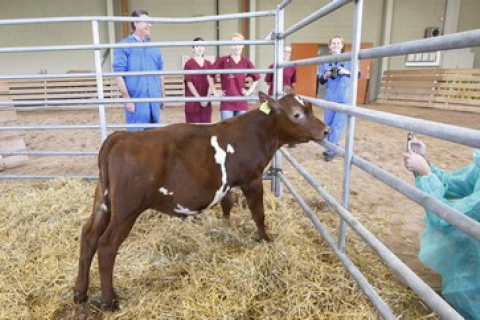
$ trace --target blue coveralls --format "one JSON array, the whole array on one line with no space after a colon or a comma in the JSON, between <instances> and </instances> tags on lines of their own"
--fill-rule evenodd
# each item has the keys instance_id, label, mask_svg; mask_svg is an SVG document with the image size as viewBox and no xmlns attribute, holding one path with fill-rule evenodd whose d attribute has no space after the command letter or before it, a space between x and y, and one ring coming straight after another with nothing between
<instances>
[{"instance_id":1,"label":"blue coveralls","mask_svg":"<svg viewBox=\"0 0 480 320\"><path fill-rule=\"evenodd\" d=\"M119 48L114 50L114 55L113 72L140 71L163 71L163 61L161 53L159 49L155 47L141 47L139 48ZM131 98L161 98L161 87L160 76L156 75L152 76L123 76L128 91ZM160 123L160 114L161 104L158 102L137 102L135 105L135 112L131 113L126 108L124 109L126 120L128 124L141 123ZM127 38L123 39L120 43L130 43L134 42L141 43L140 39L131 33ZM128 128L128 131L140 131L145 128ZM150 42L150 39L146 39L145 42Z\"/></svg>"},{"instance_id":2,"label":"blue coveralls","mask_svg":"<svg viewBox=\"0 0 480 320\"><path fill-rule=\"evenodd\" d=\"M351 64L350 60L345 62L338 62L325 64L321 64L318 76L319 81L322 85L326 83L326 91L325 100L340 103L346 103L349 101L350 89L350 75L338 75L335 79L329 78L325 81L323 77L326 71L327 71L333 67L337 67L343 64L343 68L351 71ZM340 138L345 127L347 119L347 115L343 113L335 111L325 108L324 117L324 122L329 128L329 133L327 137L328 141L337 146ZM330 149L325 152L330 155L335 154Z\"/></svg>"},{"instance_id":3,"label":"blue coveralls","mask_svg":"<svg viewBox=\"0 0 480 320\"><path fill-rule=\"evenodd\" d=\"M426 227L421 236L420 249L420 260L442 276L442 294L453 307L468 320L480 320L480 243L427 210L424 220ZM432 173L428 176L417 176L415 180L416 187L477 221L480 217L480 150L476 149L474 156L474 163L454 172L446 173L434 165L431 165Z\"/></svg>"}]
</instances>

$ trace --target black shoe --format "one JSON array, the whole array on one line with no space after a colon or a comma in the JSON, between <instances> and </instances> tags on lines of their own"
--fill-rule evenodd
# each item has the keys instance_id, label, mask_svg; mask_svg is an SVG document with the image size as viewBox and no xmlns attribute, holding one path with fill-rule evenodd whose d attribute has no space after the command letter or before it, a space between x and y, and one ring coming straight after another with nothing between
<instances>
[{"instance_id":1,"label":"black shoe","mask_svg":"<svg viewBox=\"0 0 480 320\"><path fill-rule=\"evenodd\" d=\"M328 155L325 155L325 161L326 161L328 162L333 160L334 159L334 155L330 154L326 154Z\"/></svg>"},{"instance_id":2,"label":"black shoe","mask_svg":"<svg viewBox=\"0 0 480 320\"><path fill-rule=\"evenodd\" d=\"M322 154L324 157L328 155L327 151L323 151L325 152L322 152Z\"/></svg>"}]
</instances>

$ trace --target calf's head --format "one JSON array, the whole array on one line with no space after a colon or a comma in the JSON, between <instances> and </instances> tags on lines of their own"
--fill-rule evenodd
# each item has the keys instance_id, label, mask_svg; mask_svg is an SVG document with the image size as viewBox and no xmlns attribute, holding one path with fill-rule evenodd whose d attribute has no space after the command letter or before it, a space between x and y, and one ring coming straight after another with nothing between
<instances>
[{"instance_id":1,"label":"calf's head","mask_svg":"<svg viewBox=\"0 0 480 320\"><path fill-rule=\"evenodd\" d=\"M261 103L260 110L275 118L273 130L282 143L300 143L307 142L311 140L323 140L328 133L325 124L314 116L311 103L302 99L294 94L288 94L278 100L274 99L262 92L259 92L259 99Z\"/></svg>"}]
</instances>

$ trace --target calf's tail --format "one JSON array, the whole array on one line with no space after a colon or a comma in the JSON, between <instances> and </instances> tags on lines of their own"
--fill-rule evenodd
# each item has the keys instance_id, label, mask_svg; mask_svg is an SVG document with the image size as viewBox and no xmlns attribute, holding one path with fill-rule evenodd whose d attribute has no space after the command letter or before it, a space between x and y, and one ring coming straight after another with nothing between
<instances>
[{"instance_id":1,"label":"calf's tail","mask_svg":"<svg viewBox=\"0 0 480 320\"><path fill-rule=\"evenodd\" d=\"M105 211L108 212L110 211L110 198L109 185L108 164L110 159L110 155L111 151L117 142L124 136L125 132L115 132L106 138L100 150L98 158L99 176L99 186L101 187L103 196L103 204L106 206Z\"/></svg>"}]
</instances>

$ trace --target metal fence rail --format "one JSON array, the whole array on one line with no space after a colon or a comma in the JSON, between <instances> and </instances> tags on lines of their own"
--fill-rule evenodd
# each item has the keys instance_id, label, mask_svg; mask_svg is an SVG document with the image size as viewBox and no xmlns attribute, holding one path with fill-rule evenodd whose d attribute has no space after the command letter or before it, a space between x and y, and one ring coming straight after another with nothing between
<instances>
[{"instance_id":1,"label":"metal fence rail","mask_svg":"<svg viewBox=\"0 0 480 320\"><path fill-rule=\"evenodd\" d=\"M388 266L416 292L429 307L440 315L443 319L462 319L454 309L440 297L422 280L378 239L332 196L314 180L285 149L281 148L281 152L293 166L305 179L312 187L344 220L382 259ZM324 238L332 247L336 247L334 252L340 257L345 254L339 250L335 243L330 243L324 235L326 232L322 224L307 205L303 201L297 192L292 192L293 188L289 182L287 187L296 200L300 202L302 207L314 224L319 230ZM369 283L366 287L363 283L357 282L364 292L369 290ZM281 179L285 183L286 178L281 174ZM377 297L373 297L372 304L377 299ZM378 301L380 307L384 304L382 302Z\"/></svg>"},{"instance_id":2,"label":"metal fence rail","mask_svg":"<svg viewBox=\"0 0 480 320\"><path fill-rule=\"evenodd\" d=\"M343 112L350 115L370 121L386 125L420 133L441 139L461 144L475 148L480 148L480 131L476 130L437 122L398 115L380 111L372 110L356 106L353 109L352 105L335 103L319 99L302 96L305 100L317 106Z\"/></svg>"},{"instance_id":3,"label":"metal fence rail","mask_svg":"<svg viewBox=\"0 0 480 320\"><path fill-rule=\"evenodd\" d=\"M108 129L136 127L141 125L108 124L105 117L105 105L139 102L238 101L258 100L256 96L240 97L129 99L104 99L102 82L104 76L124 76L246 73L247 69L229 70L207 70L115 73L102 71L100 50L142 46L169 47L178 46L191 46L197 43L192 41L152 42L138 45L125 43L99 44L98 22L120 22L147 21L153 23L177 24L196 23L246 18L275 17L275 25L270 39L237 41L204 41L202 45L211 46L239 44L274 46L274 69L257 69L257 73L274 73L274 95L279 96L283 93L282 82L282 67L307 65L352 60L356 74L359 59L376 58L414 53L470 47L480 45L480 29L432 38L412 41L360 50L361 29L363 0L334 0L284 31L284 10L292 0L283 0L275 10L190 18L151 18L147 19L127 17L71 17L0 20L0 25L11 25L86 22L92 25L93 40L92 44L7 47L0 48L0 54L4 53L82 50L95 51L95 72L78 74L20 75L0 75L0 80L23 79L78 78L95 76L97 81L98 99L78 99L47 101L53 107L62 105L73 106L80 104L89 106L98 105L100 123L82 125L6 126L0 127L0 131L59 130L101 130L103 140ZM349 211L350 171L353 164L436 214L476 239L480 241L480 223L475 222L449 207L441 203L363 159L353 155L354 121L356 117L390 126L413 131L480 149L480 131L468 129L356 107L356 90L352 90L350 104L343 105L303 96L314 105L346 113L349 123L345 150L325 142L320 143L345 157L343 189L341 203L320 187L289 153L282 149L275 157L273 166L272 187L276 195L281 195L281 185L285 186L308 216L321 235L356 281L384 319L397 319L389 307L345 253L344 249L347 225L355 231L386 263L404 281L441 317L447 319L461 319L460 315L441 298L352 215ZM352 52L337 55L284 62L282 53L285 38L349 3L355 4ZM340 237L337 243L280 170L282 165L280 154L284 156L314 189L341 217ZM69 156L96 156L98 151L28 151L8 152L0 150L0 155ZM98 179L97 175L10 175L0 174L0 179L23 180L53 179L62 177L92 179ZM3 110L15 110L19 107L35 108L46 103L35 101L0 101ZM141 127L160 127L166 124L146 124ZM357 77L351 77L352 88L356 88Z\"/></svg>"}]
</instances>

